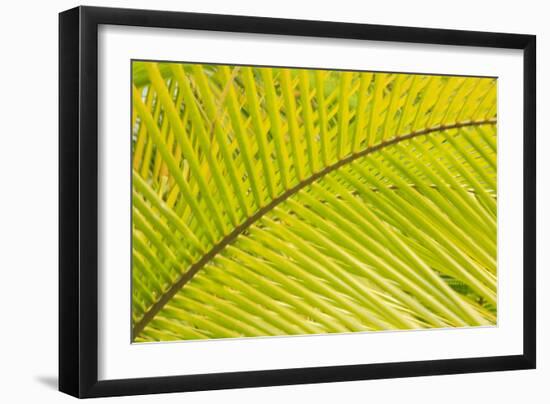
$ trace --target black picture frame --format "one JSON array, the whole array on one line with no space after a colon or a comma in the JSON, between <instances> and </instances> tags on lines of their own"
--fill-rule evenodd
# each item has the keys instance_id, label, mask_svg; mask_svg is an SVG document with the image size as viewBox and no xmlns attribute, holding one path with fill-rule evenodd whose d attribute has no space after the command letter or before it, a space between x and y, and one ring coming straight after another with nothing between
<instances>
[{"instance_id":1,"label":"black picture frame","mask_svg":"<svg viewBox=\"0 0 550 404\"><path fill-rule=\"evenodd\" d=\"M109 8L78 7L59 14L59 288L59 390L77 397L96 397L314 383L524 369L533 369L536 365L536 221L536 161L535 121L536 117L536 37L532 35L481 32L255 17ZM98 381L98 144L98 28L99 24L301 36L447 45L518 49L523 50L524 71L523 84L524 197L523 324L523 355L404 362L191 375Z\"/></svg>"}]
</instances>

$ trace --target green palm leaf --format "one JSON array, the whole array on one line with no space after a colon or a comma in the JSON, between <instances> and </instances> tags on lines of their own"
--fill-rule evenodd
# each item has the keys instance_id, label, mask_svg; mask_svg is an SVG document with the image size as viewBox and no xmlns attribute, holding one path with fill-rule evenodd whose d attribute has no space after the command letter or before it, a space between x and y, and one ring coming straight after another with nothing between
<instances>
[{"instance_id":1,"label":"green palm leaf","mask_svg":"<svg viewBox=\"0 0 550 404\"><path fill-rule=\"evenodd\" d=\"M143 62L133 62L133 261L132 314L135 342L150 341L491 325L496 323L496 85L495 79L380 73Z\"/></svg>"}]
</instances>

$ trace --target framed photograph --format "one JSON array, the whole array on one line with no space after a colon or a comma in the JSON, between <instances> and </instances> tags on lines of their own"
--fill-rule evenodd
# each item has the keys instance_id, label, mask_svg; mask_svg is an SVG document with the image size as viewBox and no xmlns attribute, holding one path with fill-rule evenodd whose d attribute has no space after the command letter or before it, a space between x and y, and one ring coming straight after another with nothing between
<instances>
[{"instance_id":1,"label":"framed photograph","mask_svg":"<svg viewBox=\"0 0 550 404\"><path fill-rule=\"evenodd\" d=\"M173 12L80 7L59 14L60 132L60 262L59 389L78 398L477 372L535 368L535 36L527 35Z\"/></svg>"}]
</instances>

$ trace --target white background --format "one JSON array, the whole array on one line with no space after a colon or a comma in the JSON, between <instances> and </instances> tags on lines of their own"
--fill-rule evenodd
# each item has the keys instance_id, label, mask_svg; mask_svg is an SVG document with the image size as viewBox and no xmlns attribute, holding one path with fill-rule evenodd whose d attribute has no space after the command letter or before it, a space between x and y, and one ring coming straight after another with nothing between
<instances>
[{"instance_id":1,"label":"white background","mask_svg":"<svg viewBox=\"0 0 550 404\"><path fill-rule=\"evenodd\" d=\"M55 4L26 1L11 4L3 10L3 23L0 27L2 42L0 109L2 120L0 167L1 178L0 219L2 286L0 296L2 319L0 330L0 399L5 402L68 402L70 398L55 391L57 367L57 12L78 4L70 1L60 1ZM550 146L547 135L550 126L542 113L550 108L550 98L541 94L550 91L548 76L543 73L550 71L550 34L544 2L460 1L445 5L440 1L390 1L371 3L341 0L325 4L280 0L269 2L234 0L230 2L202 0L198 2L155 1L154 8L178 10L401 25L534 33L538 35L538 108L539 114L538 163L538 242L539 368L534 371L509 372L452 376L251 389L109 399L116 402L161 403L167 402L212 403L219 401L249 403L313 401L331 403L341 399L381 402L461 403L467 401L515 402L522 400L545 403L550 396L547 386L550 375L550 352L545 341L550 340L550 330L547 319L550 302L550 278L544 268L548 266L549 220L541 207L550 205L550 191L546 190L543 173L550 171L550 162L543 154ZM95 1L93 5L151 8L153 3L145 1Z\"/></svg>"}]
</instances>

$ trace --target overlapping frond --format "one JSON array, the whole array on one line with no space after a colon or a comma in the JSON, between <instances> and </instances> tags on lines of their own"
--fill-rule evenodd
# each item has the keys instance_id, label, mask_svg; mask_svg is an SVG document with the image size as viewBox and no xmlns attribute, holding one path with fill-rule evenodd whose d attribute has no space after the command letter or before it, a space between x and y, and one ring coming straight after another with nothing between
<instances>
[{"instance_id":1,"label":"overlapping frond","mask_svg":"<svg viewBox=\"0 0 550 404\"><path fill-rule=\"evenodd\" d=\"M494 79L400 74L135 62L133 98L133 321L136 341L145 341L484 325L496 323L496 83Z\"/></svg>"}]
</instances>

